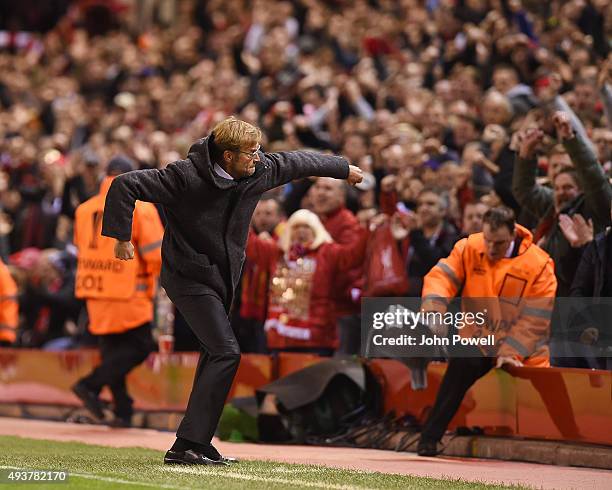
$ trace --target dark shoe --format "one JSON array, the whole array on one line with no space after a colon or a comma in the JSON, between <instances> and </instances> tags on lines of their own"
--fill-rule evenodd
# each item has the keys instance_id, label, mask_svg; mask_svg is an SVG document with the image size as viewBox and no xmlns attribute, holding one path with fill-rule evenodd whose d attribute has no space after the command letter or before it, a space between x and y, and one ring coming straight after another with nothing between
<instances>
[{"instance_id":1,"label":"dark shoe","mask_svg":"<svg viewBox=\"0 0 612 490\"><path fill-rule=\"evenodd\" d=\"M227 466L229 463L222 460L214 460L207 457L201 453L196 452L190 449L186 451L178 451L168 450L164 458L164 464L194 465L216 465Z\"/></svg>"},{"instance_id":2,"label":"dark shoe","mask_svg":"<svg viewBox=\"0 0 612 490\"><path fill-rule=\"evenodd\" d=\"M221 455L215 447L211 444L209 444L207 449L202 453L207 457L215 461L221 461L229 464L232 463L237 463L238 459L231 457L226 457Z\"/></svg>"},{"instance_id":3,"label":"dark shoe","mask_svg":"<svg viewBox=\"0 0 612 490\"><path fill-rule=\"evenodd\" d=\"M83 383L79 382L71 388L74 394L82 401L84 406L99 420L103 420L104 418L103 405L101 401L95 393L88 388L83 384Z\"/></svg>"},{"instance_id":4,"label":"dark shoe","mask_svg":"<svg viewBox=\"0 0 612 490\"><path fill-rule=\"evenodd\" d=\"M434 441L425 439L421 439L417 447L417 455L422 456L435 457L440 453L437 449L437 441Z\"/></svg>"}]
</instances>

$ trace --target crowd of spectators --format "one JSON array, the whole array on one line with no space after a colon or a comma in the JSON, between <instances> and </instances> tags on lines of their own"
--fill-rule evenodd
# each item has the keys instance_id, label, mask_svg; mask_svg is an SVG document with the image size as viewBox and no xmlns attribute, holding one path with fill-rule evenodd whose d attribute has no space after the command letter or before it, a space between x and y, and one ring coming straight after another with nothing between
<instances>
[{"instance_id":1,"label":"crowd of spectators","mask_svg":"<svg viewBox=\"0 0 612 490\"><path fill-rule=\"evenodd\" d=\"M254 219L254 230L273 235L278 224L302 207L315 211L335 241L342 244L354 223L389 222L393 238L400 243L411 295L418 296L425 273L450 251L457 238L480 230L483 213L491 206L508 206L556 261L560 296L569 296L584 246L610 224L612 153L612 64L609 55L612 32L611 0L328 0L174 0L110 1L53 2L59 10L53 22L37 22L36 7L26 16L15 5L0 31L0 253L19 285L21 316L17 346L76 346L88 343L83 305L73 296L75 263L72 230L75 208L96 193L107 162L118 153L129 156L142 168L159 168L186 156L189 146L230 113L263 129L265 152L308 148L342 154L367 174L357 189L344 189L337 181L295 182L261 202ZM265 350L261 327L266 315L266 299L244 287L258 287L246 265L241 298L235 309L235 324L243 350ZM347 298L337 298L341 349L346 349L344 330L354 329L365 266L339 288L350 290ZM187 333L180 340L186 349L197 349ZM602 281L601 296L612 295L609 281ZM180 316L177 320L177 340L181 335Z\"/></svg>"}]
</instances>

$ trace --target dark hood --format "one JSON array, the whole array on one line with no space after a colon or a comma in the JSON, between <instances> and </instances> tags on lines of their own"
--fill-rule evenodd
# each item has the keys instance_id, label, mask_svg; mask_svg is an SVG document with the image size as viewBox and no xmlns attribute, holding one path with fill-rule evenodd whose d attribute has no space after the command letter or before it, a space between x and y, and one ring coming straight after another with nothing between
<instances>
[{"instance_id":1,"label":"dark hood","mask_svg":"<svg viewBox=\"0 0 612 490\"><path fill-rule=\"evenodd\" d=\"M220 177L213 169L214 164L210 159L209 146L210 136L197 140L190 148L188 154L188 158L192 161L196 168L198 173L203 179L211 184L215 187L221 189L229 189L238 185L238 181L234 180L230 180ZM262 165L260 161L256 166L255 176L262 172Z\"/></svg>"},{"instance_id":2,"label":"dark hood","mask_svg":"<svg viewBox=\"0 0 612 490\"><path fill-rule=\"evenodd\" d=\"M219 189L229 189L234 187L237 185L236 181L225 179L219 176L214 172L213 165L211 161L208 146L210 136L197 140L190 148L188 154L188 158L192 161L196 168L198 173L203 179Z\"/></svg>"}]
</instances>

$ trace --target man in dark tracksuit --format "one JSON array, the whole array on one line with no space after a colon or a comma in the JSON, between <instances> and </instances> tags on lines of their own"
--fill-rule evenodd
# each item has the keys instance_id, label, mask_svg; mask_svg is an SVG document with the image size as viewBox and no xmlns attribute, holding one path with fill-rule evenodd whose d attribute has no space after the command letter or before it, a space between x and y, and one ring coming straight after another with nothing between
<instances>
[{"instance_id":1,"label":"man in dark tracksuit","mask_svg":"<svg viewBox=\"0 0 612 490\"><path fill-rule=\"evenodd\" d=\"M230 458L223 458L210 443L240 361L240 350L229 323L228 316L245 257L245 248L252 214L261 195L270 189L306 176L325 176L348 180L352 185L362 180L361 171L342 158L309 152L264 153L260 151L261 131L246 122L231 117L217 124L209 136L196 142L190 149L186 159L169 164L166 168L131 172L116 178L108 194L104 214L102 234L116 239L115 256L128 261L133 255L133 248L130 242L132 214L136 200L158 203L163 206L167 219L162 248L161 283L200 341L201 353L184 419L177 430L177 440L164 459L165 463L196 464L226 464Z\"/></svg>"}]
</instances>

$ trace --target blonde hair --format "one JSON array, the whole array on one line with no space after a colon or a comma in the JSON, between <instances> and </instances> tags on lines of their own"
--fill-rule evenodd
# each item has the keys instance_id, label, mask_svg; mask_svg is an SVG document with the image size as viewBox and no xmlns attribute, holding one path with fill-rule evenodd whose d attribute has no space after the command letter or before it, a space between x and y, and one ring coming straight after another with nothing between
<instances>
[{"instance_id":1,"label":"blonde hair","mask_svg":"<svg viewBox=\"0 0 612 490\"><path fill-rule=\"evenodd\" d=\"M244 121L238 119L234 116L230 116L215 125L212 131L215 143L221 151L228 150L232 150L236 151L246 147L253 146L259 143L262 137L262 133L260 129Z\"/></svg>"},{"instance_id":2,"label":"blonde hair","mask_svg":"<svg viewBox=\"0 0 612 490\"><path fill-rule=\"evenodd\" d=\"M293 226L300 224L304 224L308 226L313 230L315 237L310 247L312 250L316 250L320 246L325 243L333 243L333 239L327 231L316 214L306 209L300 209L292 214L283 230L283 232L279 240L279 246L285 253L291 248L291 234Z\"/></svg>"}]
</instances>

